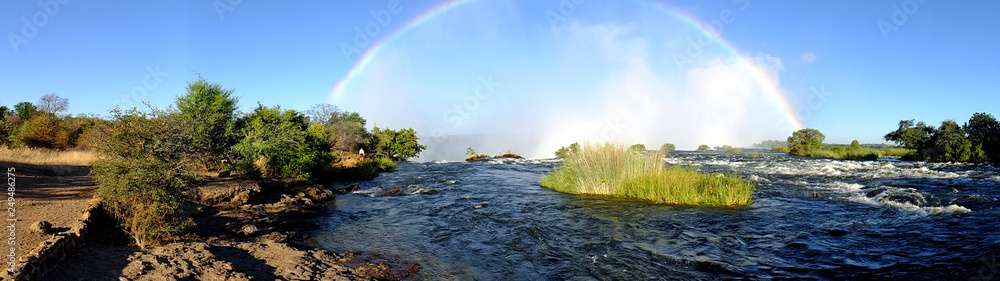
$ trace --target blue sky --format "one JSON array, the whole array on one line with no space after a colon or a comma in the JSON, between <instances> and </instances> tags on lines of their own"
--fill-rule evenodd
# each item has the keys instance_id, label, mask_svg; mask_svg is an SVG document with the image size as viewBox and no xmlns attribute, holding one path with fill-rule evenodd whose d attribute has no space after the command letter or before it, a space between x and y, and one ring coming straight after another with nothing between
<instances>
[{"instance_id":1,"label":"blue sky","mask_svg":"<svg viewBox=\"0 0 1000 281\"><path fill-rule=\"evenodd\" d=\"M941 1L581 1L474 1L440 13L391 40L346 84L336 99L327 96L359 60L342 52L343 44L356 45L357 30L373 23L381 27L361 49L369 49L440 3L403 0L383 25L373 14L387 9L394 1L300 1L296 2L206 1L87 2L55 1L6 1L0 4L0 29L7 39L0 47L0 104L9 105L54 93L70 100L70 113L106 114L112 106L140 106L143 99L158 107L168 107L197 74L234 90L245 110L260 104L303 110L317 103L331 102L345 110L358 111L378 127L414 127L432 146L425 159L454 158L465 149L443 147L449 137L462 136L492 154L508 148L530 156L545 157L556 147L575 141L644 142L650 147L669 141L690 150L699 144L744 146L765 139L782 139L790 133L780 127L781 109L751 76L744 60L778 83L806 127L821 129L829 142L876 143L902 119L917 119L936 124L949 118L963 123L975 112L1000 113L1000 53L1000 18L992 15L1000 6L996 1L945 2ZM726 11L731 16L716 35L736 49L736 56L718 41L709 41L691 63L678 68L675 59L702 32L675 14L679 12L706 26ZM813 88L824 92L825 99L813 99ZM550 22L549 12L558 13L563 21ZM663 4L674 12L660 10L652 2Z\"/></svg>"}]
</instances>

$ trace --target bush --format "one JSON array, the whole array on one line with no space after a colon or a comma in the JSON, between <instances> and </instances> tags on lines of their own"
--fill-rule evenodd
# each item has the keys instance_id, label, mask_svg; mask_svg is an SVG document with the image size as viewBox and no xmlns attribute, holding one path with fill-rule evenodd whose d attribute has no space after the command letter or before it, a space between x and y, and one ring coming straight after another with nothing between
<instances>
[{"instance_id":1,"label":"bush","mask_svg":"<svg viewBox=\"0 0 1000 281\"><path fill-rule=\"evenodd\" d=\"M489 156L485 154L481 154L477 153L476 152L472 147L468 147L466 153L467 156L466 161L473 161L486 158L489 158Z\"/></svg>"},{"instance_id":2,"label":"bush","mask_svg":"<svg viewBox=\"0 0 1000 281\"><path fill-rule=\"evenodd\" d=\"M188 134L180 125L178 116L156 111L150 115L133 110L125 112L114 110L111 122L101 128L98 147L99 158L92 167L92 173L98 186L97 194L108 209L121 223L124 229L134 240L139 247L145 248L190 230L194 223L184 216L182 211L188 199L187 193L194 178L188 167L186 143Z\"/></svg>"},{"instance_id":3,"label":"bush","mask_svg":"<svg viewBox=\"0 0 1000 281\"><path fill-rule=\"evenodd\" d=\"M579 153L580 149L580 145L577 142L570 144L569 147L562 147L555 152L556 157L561 159L565 159L571 156L571 155Z\"/></svg>"},{"instance_id":4,"label":"bush","mask_svg":"<svg viewBox=\"0 0 1000 281\"><path fill-rule=\"evenodd\" d=\"M660 148L661 151L668 152L676 150L676 148L674 144L670 143L664 143Z\"/></svg>"},{"instance_id":5,"label":"bush","mask_svg":"<svg viewBox=\"0 0 1000 281\"><path fill-rule=\"evenodd\" d=\"M696 149L699 151L706 151L711 149L712 148L708 145L705 144L701 145Z\"/></svg>"},{"instance_id":6,"label":"bush","mask_svg":"<svg viewBox=\"0 0 1000 281\"><path fill-rule=\"evenodd\" d=\"M323 128L318 125L310 125L306 120L305 116L293 110L282 110L278 107L270 108L259 106L253 113L239 120L241 140L231 148L234 157L234 162L240 172L250 176L270 178L308 178L328 165L334 159L328 144L325 139Z\"/></svg>"},{"instance_id":7,"label":"bush","mask_svg":"<svg viewBox=\"0 0 1000 281\"><path fill-rule=\"evenodd\" d=\"M391 159L382 157L370 157L356 162L352 162L347 165L340 167L335 167L328 165L324 168L323 172L319 174L316 180L323 182L330 182L341 181L339 182L351 181L370 180L375 178L382 172L390 171L396 168L397 163Z\"/></svg>"},{"instance_id":8,"label":"bush","mask_svg":"<svg viewBox=\"0 0 1000 281\"><path fill-rule=\"evenodd\" d=\"M629 149L633 151L645 151L646 149L646 147L642 144L635 144L629 147Z\"/></svg>"},{"instance_id":9,"label":"bush","mask_svg":"<svg viewBox=\"0 0 1000 281\"><path fill-rule=\"evenodd\" d=\"M774 152L785 153L789 153L789 150L787 146L780 145L776 145L771 148L771 151Z\"/></svg>"},{"instance_id":10,"label":"bush","mask_svg":"<svg viewBox=\"0 0 1000 281\"><path fill-rule=\"evenodd\" d=\"M587 146L581 153L571 155L560 168L543 177L539 183L543 186L563 193L605 195L645 200L658 203L707 206L739 206L752 204L752 194L755 189L755 184L736 175L726 175L716 176L703 174L690 168L674 167L667 167L663 159L664 155L661 151L648 155L633 153L624 146L608 144L602 147Z\"/></svg>"},{"instance_id":11,"label":"bush","mask_svg":"<svg viewBox=\"0 0 1000 281\"><path fill-rule=\"evenodd\" d=\"M390 158L396 161L404 161L410 158L415 157L428 147L419 144L415 131L411 128L397 130L385 129L381 129L375 127L372 134L374 138L376 154L378 156Z\"/></svg>"},{"instance_id":12,"label":"bush","mask_svg":"<svg viewBox=\"0 0 1000 281\"><path fill-rule=\"evenodd\" d=\"M234 90L223 90L220 84L206 82L203 78L197 81L188 83L186 95L177 98L176 105L183 119L184 124L188 125L193 136L192 145L213 158L221 159L231 146L235 143L234 132L234 116L238 99L232 96Z\"/></svg>"},{"instance_id":13,"label":"bush","mask_svg":"<svg viewBox=\"0 0 1000 281\"><path fill-rule=\"evenodd\" d=\"M815 129L803 129L792 133L794 134L787 139L788 143L789 153L795 155L804 156L808 155L810 151L819 150L825 137L822 133Z\"/></svg>"}]
</instances>

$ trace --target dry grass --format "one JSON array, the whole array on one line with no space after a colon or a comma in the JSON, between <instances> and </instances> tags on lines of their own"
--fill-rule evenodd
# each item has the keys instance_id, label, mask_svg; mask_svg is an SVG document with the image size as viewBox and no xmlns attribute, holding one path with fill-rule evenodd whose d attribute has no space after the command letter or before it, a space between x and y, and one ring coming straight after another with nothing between
<instances>
[{"instance_id":1,"label":"dry grass","mask_svg":"<svg viewBox=\"0 0 1000 281\"><path fill-rule=\"evenodd\" d=\"M5 146L0 146L0 161L7 162L37 165L63 165L88 166L92 164L97 158L96 154L90 151L81 151L77 150L63 151L22 148L18 148L12 149Z\"/></svg>"}]
</instances>

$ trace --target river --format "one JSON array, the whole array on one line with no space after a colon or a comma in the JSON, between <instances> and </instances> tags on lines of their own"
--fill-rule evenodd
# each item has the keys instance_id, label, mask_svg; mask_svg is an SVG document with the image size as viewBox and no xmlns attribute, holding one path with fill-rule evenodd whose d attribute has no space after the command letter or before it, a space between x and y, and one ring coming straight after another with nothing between
<instances>
[{"instance_id":1,"label":"river","mask_svg":"<svg viewBox=\"0 0 1000 281\"><path fill-rule=\"evenodd\" d=\"M561 194L539 186L538 180L561 163L555 160L532 160L477 162L400 163L399 168L360 185L359 190L336 198L328 215L318 219L322 229L312 234L311 243L338 252L371 252L419 263L424 280L640 280L743 279L899 279L1000 280L1000 169L991 166L891 161L848 161L805 158L771 153L673 152L666 160L668 164L690 166L707 173L736 172L760 183L751 206L736 209L675 206L593 196ZM382 193L397 188L402 191L386 197Z\"/></svg>"}]
</instances>

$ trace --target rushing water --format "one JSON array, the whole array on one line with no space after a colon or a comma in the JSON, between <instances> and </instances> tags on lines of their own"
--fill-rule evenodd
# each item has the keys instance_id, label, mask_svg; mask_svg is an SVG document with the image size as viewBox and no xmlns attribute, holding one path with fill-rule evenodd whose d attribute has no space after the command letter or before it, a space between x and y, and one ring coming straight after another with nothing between
<instances>
[{"instance_id":1,"label":"rushing water","mask_svg":"<svg viewBox=\"0 0 1000 281\"><path fill-rule=\"evenodd\" d=\"M395 171L361 184L361 190L337 197L328 216L321 219L322 231L316 232L312 242L332 250L371 252L417 262L426 280L607 280L771 278L820 279L908 279L999 280L1000 272L1000 170L988 166L888 161L845 161L810 159L774 154L730 154L678 152L666 159L669 164L692 166L704 172L738 172L760 183L752 206L738 209L723 209L658 205L644 202L562 194L540 187L537 180L560 164L551 160L531 160L503 163L402 163ZM400 193L381 197L383 192L399 187Z\"/></svg>"}]
</instances>

